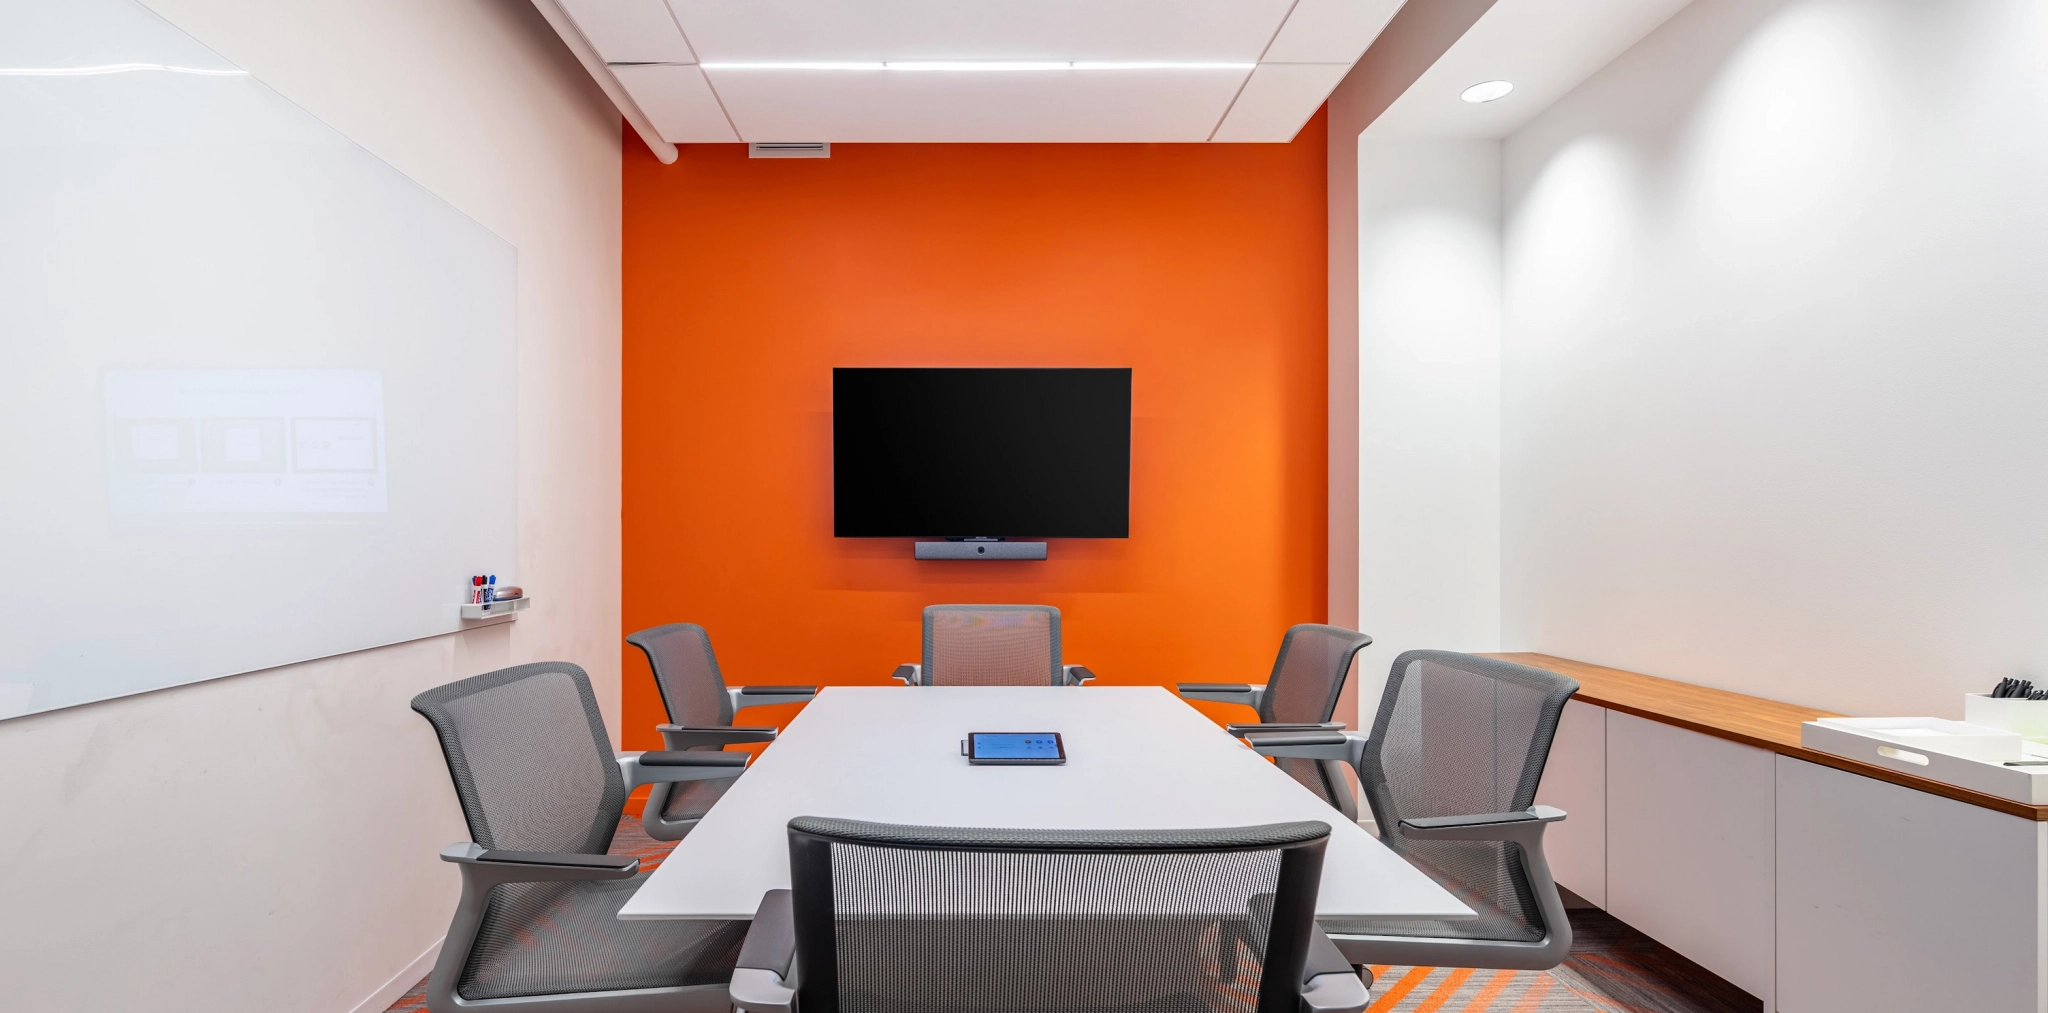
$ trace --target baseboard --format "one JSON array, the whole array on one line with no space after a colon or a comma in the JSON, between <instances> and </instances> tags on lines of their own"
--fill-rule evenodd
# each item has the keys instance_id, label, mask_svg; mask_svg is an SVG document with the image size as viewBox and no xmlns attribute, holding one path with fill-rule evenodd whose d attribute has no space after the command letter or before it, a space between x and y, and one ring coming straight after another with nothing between
<instances>
[{"instance_id":1,"label":"baseboard","mask_svg":"<svg viewBox=\"0 0 2048 1013\"><path fill-rule=\"evenodd\" d=\"M426 951L397 973L374 993L357 1004L349 1013L382 1013L429 974L437 958L444 940L437 940Z\"/></svg>"}]
</instances>

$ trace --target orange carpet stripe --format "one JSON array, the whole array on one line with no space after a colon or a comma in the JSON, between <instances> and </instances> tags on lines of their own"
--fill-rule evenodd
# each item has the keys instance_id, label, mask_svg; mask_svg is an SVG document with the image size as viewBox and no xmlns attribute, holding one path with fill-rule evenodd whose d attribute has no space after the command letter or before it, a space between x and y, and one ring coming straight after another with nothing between
<instances>
[{"instance_id":1,"label":"orange carpet stripe","mask_svg":"<svg viewBox=\"0 0 2048 1013\"><path fill-rule=\"evenodd\" d=\"M1469 968L1459 968L1451 971L1444 981L1438 985L1432 994L1414 1007L1412 1013L1434 1013L1450 1000L1463 985L1476 972Z\"/></svg>"},{"instance_id":2,"label":"orange carpet stripe","mask_svg":"<svg viewBox=\"0 0 2048 1013\"><path fill-rule=\"evenodd\" d=\"M1397 1005L1406 995L1417 987L1436 969L1424 966L1411 968L1408 973L1387 990L1385 994L1369 1007L1365 1013L1385 1013Z\"/></svg>"},{"instance_id":3,"label":"orange carpet stripe","mask_svg":"<svg viewBox=\"0 0 2048 1013\"><path fill-rule=\"evenodd\" d=\"M1541 975L1536 978L1521 999L1509 1013L1531 1013L1537 1009L1544 997L1552 989L1553 979L1548 975Z\"/></svg>"},{"instance_id":4,"label":"orange carpet stripe","mask_svg":"<svg viewBox=\"0 0 2048 1013\"><path fill-rule=\"evenodd\" d=\"M1514 971L1502 970L1497 972L1481 989L1477 995L1464 1008L1460 1013L1483 1013L1491 1008L1494 1002L1514 979L1516 975Z\"/></svg>"}]
</instances>

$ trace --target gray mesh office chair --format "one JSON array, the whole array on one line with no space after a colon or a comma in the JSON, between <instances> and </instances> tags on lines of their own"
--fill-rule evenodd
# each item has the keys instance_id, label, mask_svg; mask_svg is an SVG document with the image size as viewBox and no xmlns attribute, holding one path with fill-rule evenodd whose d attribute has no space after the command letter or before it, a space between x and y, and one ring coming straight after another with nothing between
<instances>
[{"instance_id":1,"label":"gray mesh office chair","mask_svg":"<svg viewBox=\"0 0 2048 1013\"><path fill-rule=\"evenodd\" d=\"M748 933L730 989L734 1006L755 1013L938 1013L1276 1013L1361 1011L1370 999L1364 983L1312 922L1329 824L1304 822L1216 830L1048 831L912 827L804 817L789 823L792 888L766 894Z\"/></svg>"},{"instance_id":2,"label":"gray mesh office chair","mask_svg":"<svg viewBox=\"0 0 2048 1013\"><path fill-rule=\"evenodd\" d=\"M1427 922L1324 924L1340 949L1355 962L1539 970L1556 966L1569 951L1572 932L1542 850L1544 827L1565 818L1563 811L1533 803L1563 706L1579 685L1556 673L1489 658L1426 649L1405 653L1395 660L1370 735L1317 731L1249 733L1247 740L1264 755L1343 760L1355 766L1384 843L1479 913L1476 919Z\"/></svg>"},{"instance_id":3,"label":"gray mesh office chair","mask_svg":"<svg viewBox=\"0 0 2048 1013\"><path fill-rule=\"evenodd\" d=\"M620 922L616 912L645 880L635 858L606 855L628 793L639 785L728 775L743 755L694 752L613 753L586 674L573 663L547 662L507 668L429 690L412 699L412 707L431 722L437 734L472 838L440 852L462 872L462 896L426 990L433 1013L484 1008L512 1013L652 1013L656 1011L725 1011L727 982L745 932L744 922Z\"/></svg>"},{"instance_id":4,"label":"gray mesh office chair","mask_svg":"<svg viewBox=\"0 0 2048 1013\"><path fill-rule=\"evenodd\" d=\"M1329 625L1299 624L1287 630L1267 683L1260 686L1245 684L1183 683L1176 688L1184 698L1240 704L1256 708L1261 723L1227 726L1230 733L1241 736L1251 731L1341 731L1343 723L1331 720L1356 654L1373 640L1363 633ZM1290 757L1278 760L1278 766L1350 819L1357 819L1357 805L1340 761Z\"/></svg>"},{"instance_id":5,"label":"gray mesh office chair","mask_svg":"<svg viewBox=\"0 0 2048 1013\"><path fill-rule=\"evenodd\" d=\"M666 750L718 752L728 744L773 742L778 730L770 727L732 727L735 712L744 707L808 701L816 696L816 686L726 686L707 632L698 624L674 623L638 631L624 638L646 655L670 723L658 725ZM744 770L735 768L731 777L654 785L643 811L643 828L656 840L680 840L689 833Z\"/></svg>"},{"instance_id":6,"label":"gray mesh office chair","mask_svg":"<svg viewBox=\"0 0 2048 1013\"><path fill-rule=\"evenodd\" d=\"M900 665L892 676L908 685L943 686L1078 686L1096 677L1083 666L1062 664L1060 610L1047 606L1025 605L932 605L923 610L923 663Z\"/></svg>"}]
</instances>

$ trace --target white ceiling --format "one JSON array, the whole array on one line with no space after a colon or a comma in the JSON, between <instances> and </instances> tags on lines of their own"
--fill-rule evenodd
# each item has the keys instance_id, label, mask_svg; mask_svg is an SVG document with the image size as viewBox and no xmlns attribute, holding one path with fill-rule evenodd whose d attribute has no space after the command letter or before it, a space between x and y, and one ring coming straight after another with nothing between
<instances>
[{"instance_id":1,"label":"white ceiling","mask_svg":"<svg viewBox=\"0 0 2048 1013\"><path fill-rule=\"evenodd\" d=\"M1499 0L1369 127L1367 136L1492 139L1508 136L1685 7L1691 0ZM1465 103L1459 95L1472 84L1505 79L1516 87L1507 97L1486 103Z\"/></svg>"},{"instance_id":2,"label":"white ceiling","mask_svg":"<svg viewBox=\"0 0 2048 1013\"><path fill-rule=\"evenodd\" d=\"M558 5L664 139L677 143L756 141L910 142L1291 141L1404 0L671 0L535 0ZM1187 66L1105 69L808 69L721 66L730 64L875 63L893 61L1032 61L1195 64Z\"/></svg>"}]
</instances>

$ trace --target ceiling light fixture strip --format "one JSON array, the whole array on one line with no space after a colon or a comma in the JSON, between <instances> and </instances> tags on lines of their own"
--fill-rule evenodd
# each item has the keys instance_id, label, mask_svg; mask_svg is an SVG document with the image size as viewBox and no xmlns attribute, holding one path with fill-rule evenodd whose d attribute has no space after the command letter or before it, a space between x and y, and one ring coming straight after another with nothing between
<instances>
[{"instance_id":1,"label":"ceiling light fixture strip","mask_svg":"<svg viewBox=\"0 0 2048 1013\"><path fill-rule=\"evenodd\" d=\"M248 76L248 71L239 69L214 69L152 63L120 63L116 64L71 67L17 68L0 67L0 76L37 76L41 77L92 76L151 71L208 76Z\"/></svg>"},{"instance_id":2,"label":"ceiling light fixture strip","mask_svg":"<svg viewBox=\"0 0 2048 1013\"><path fill-rule=\"evenodd\" d=\"M1254 63L1134 61L933 61L845 61L705 62L700 66L707 71L731 70L744 71L889 71L912 72L1036 72L1059 71L1232 71L1241 73L1254 69Z\"/></svg>"}]
</instances>

